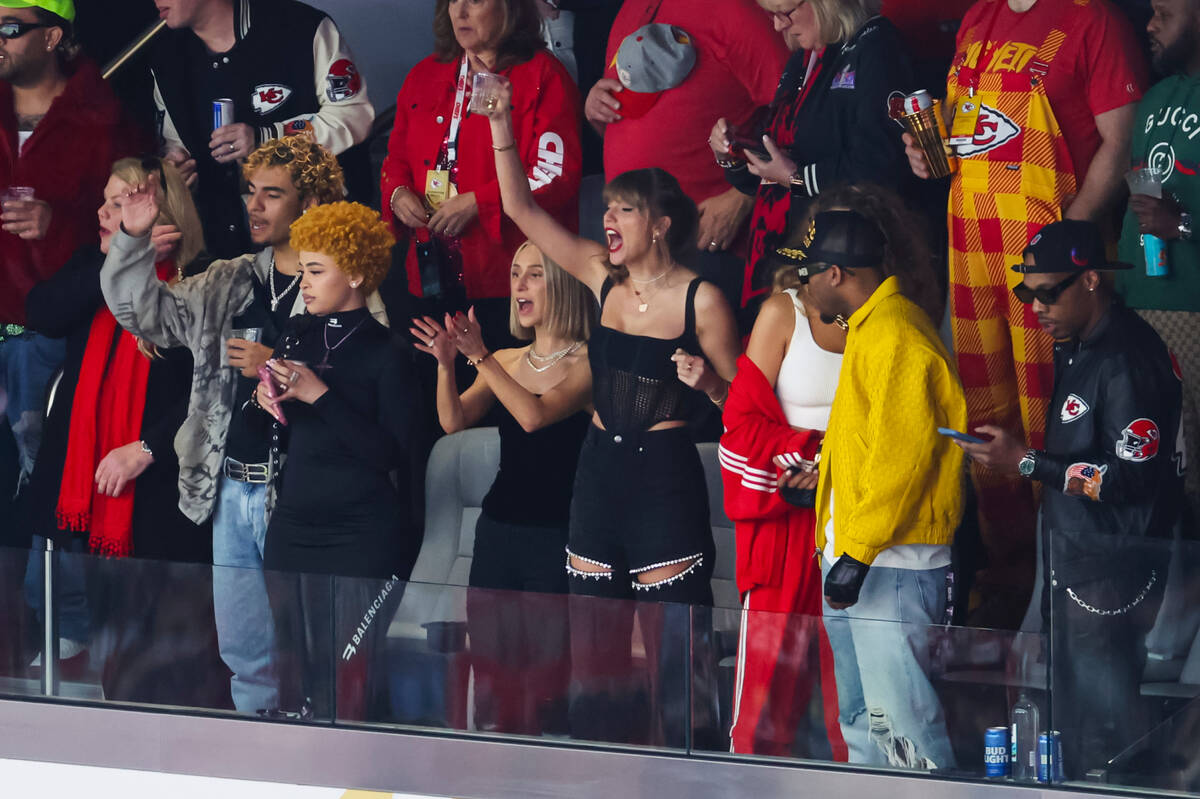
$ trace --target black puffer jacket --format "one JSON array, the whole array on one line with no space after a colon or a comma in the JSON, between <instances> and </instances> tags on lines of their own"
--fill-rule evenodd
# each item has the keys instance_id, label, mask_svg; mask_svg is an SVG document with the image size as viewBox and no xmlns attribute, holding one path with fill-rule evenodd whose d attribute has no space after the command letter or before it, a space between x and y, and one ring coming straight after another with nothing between
<instances>
[{"instance_id":1,"label":"black puffer jacket","mask_svg":"<svg viewBox=\"0 0 1200 799\"><path fill-rule=\"evenodd\" d=\"M1039 452L1033 477L1044 485L1043 528L1055 578L1068 584L1145 567L1144 539L1169 536L1182 511L1184 456L1180 435L1182 383L1173 358L1157 333L1133 311L1117 301L1087 341L1060 342L1055 348L1055 388L1048 411L1045 451Z\"/></svg>"}]
</instances>

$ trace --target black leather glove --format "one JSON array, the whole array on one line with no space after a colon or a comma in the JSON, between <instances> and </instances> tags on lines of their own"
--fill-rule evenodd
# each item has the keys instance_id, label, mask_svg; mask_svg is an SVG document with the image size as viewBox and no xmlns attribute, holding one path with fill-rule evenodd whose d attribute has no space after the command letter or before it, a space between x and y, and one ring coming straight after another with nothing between
<instances>
[{"instance_id":1,"label":"black leather glove","mask_svg":"<svg viewBox=\"0 0 1200 799\"><path fill-rule=\"evenodd\" d=\"M827 600L832 603L851 605L857 603L862 585L869 570L869 566L852 558L844 553L830 569L826 577L824 588L824 593Z\"/></svg>"},{"instance_id":2,"label":"black leather glove","mask_svg":"<svg viewBox=\"0 0 1200 799\"><path fill-rule=\"evenodd\" d=\"M786 502L796 507L805 508L813 508L815 505L815 500L816 488L795 488L784 484L779 487L778 491L781 498Z\"/></svg>"}]
</instances>

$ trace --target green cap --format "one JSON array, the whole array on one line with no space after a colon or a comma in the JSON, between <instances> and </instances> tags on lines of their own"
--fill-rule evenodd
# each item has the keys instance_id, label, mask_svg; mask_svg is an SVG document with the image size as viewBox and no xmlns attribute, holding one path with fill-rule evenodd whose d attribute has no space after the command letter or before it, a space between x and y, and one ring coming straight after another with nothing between
<instances>
[{"instance_id":1,"label":"green cap","mask_svg":"<svg viewBox=\"0 0 1200 799\"><path fill-rule=\"evenodd\" d=\"M0 7L7 8L22 8L37 7L60 16L70 22L75 22L75 6L73 0L0 0Z\"/></svg>"}]
</instances>

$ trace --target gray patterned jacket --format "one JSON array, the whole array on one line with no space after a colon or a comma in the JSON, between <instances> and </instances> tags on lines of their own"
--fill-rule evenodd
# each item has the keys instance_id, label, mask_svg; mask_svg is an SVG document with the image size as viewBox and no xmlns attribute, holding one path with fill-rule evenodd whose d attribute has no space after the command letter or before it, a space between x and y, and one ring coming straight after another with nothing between
<instances>
[{"instance_id":1,"label":"gray patterned jacket","mask_svg":"<svg viewBox=\"0 0 1200 799\"><path fill-rule=\"evenodd\" d=\"M233 318L245 310L253 299L253 273L265 282L271 265L273 249L212 263L205 271L169 287L155 278L155 252L149 236L134 238L120 231L114 234L100 279L105 300L121 327L161 347L188 347L194 359L188 414L174 440L179 462L179 510L199 525L214 511L226 440L236 398L237 372L228 365L225 342L231 335ZM305 310L298 293L292 315ZM268 515L272 498L268 497Z\"/></svg>"}]
</instances>

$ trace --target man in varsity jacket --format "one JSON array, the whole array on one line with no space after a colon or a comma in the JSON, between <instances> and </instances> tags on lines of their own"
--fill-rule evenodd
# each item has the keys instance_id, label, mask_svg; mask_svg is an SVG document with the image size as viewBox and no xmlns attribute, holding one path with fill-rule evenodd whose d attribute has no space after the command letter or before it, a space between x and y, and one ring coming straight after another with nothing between
<instances>
[{"instance_id":1,"label":"man in varsity jacket","mask_svg":"<svg viewBox=\"0 0 1200 799\"><path fill-rule=\"evenodd\" d=\"M160 130L166 156L198 181L198 202L209 252L224 259L247 253L251 245L240 192L240 171L237 167L261 142L305 132L340 158L351 196L370 193L372 183L366 149L358 146L368 135L376 115L350 50L334 22L322 12L295 0L154 0L169 28L154 43L150 58ZM233 123L214 129L213 100L227 98L233 102Z\"/></svg>"}]
</instances>

